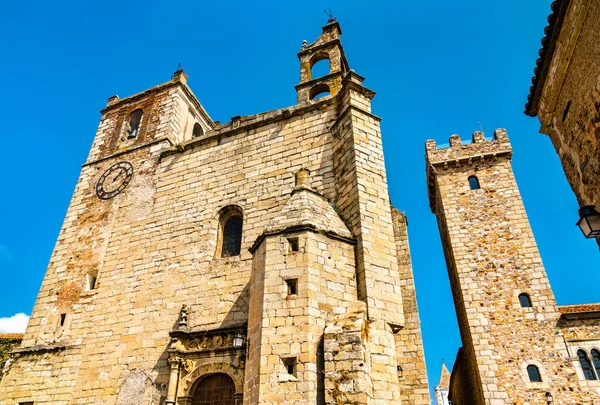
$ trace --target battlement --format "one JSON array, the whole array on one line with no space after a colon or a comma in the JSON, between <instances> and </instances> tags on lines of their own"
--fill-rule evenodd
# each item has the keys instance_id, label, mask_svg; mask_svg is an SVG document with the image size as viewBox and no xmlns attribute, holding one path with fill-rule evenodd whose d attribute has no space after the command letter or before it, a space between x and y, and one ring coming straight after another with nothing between
<instances>
[{"instance_id":1,"label":"battlement","mask_svg":"<svg viewBox=\"0 0 600 405\"><path fill-rule=\"evenodd\" d=\"M488 160L496 160L501 157L507 157L509 160L512 155L512 148L505 129L499 128L494 131L493 139L487 141L483 132L479 131L473 133L471 143L465 143L460 139L460 135L455 134L449 137L449 147L438 148L435 140L426 140L426 167L429 199L432 212L436 212L437 199L436 186L436 175L447 170L455 170L459 168L466 170L472 170L473 166L483 164Z\"/></svg>"},{"instance_id":2,"label":"battlement","mask_svg":"<svg viewBox=\"0 0 600 405\"><path fill-rule=\"evenodd\" d=\"M507 155L512 155L512 148L505 129L499 128L494 131L494 136L492 140L486 140L483 132L479 131L473 133L471 143L465 143L460 139L460 135L455 134L449 137L449 147L438 148L435 140L426 140L426 152L427 166L447 165L451 163L456 164L471 163L474 161L484 159L487 157L497 157Z\"/></svg>"}]
</instances>

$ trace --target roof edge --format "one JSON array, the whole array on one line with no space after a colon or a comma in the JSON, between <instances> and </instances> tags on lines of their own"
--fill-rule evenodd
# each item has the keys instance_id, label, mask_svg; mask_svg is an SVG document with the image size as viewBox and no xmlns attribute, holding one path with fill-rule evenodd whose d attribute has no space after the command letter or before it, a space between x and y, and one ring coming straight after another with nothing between
<instances>
[{"instance_id":1,"label":"roof edge","mask_svg":"<svg viewBox=\"0 0 600 405\"><path fill-rule=\"evenodd\" d=\"M549 68L556 46L556 42L558 38L570 0L555 0L551 5L552 12L548 17L548 24L544 29L545 36L541 39L542 46L538 52L539 57L536 61L536 65L534 69L534 75L531 80L532 83L525 107L524 113L529 116L534 117L537 115L538 111L539 102Z\"/></svg>"}]
</instances>

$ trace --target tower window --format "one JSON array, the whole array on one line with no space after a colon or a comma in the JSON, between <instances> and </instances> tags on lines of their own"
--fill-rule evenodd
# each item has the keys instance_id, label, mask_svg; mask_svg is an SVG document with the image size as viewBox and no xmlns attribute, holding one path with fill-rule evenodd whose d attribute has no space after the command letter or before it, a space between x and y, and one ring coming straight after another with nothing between
<instances>
[{"instance_id":1,"label":"tower window","mask_svg":"<svg viewBox=\"0 0 600 405\"><path fill-rule=\"evenodd\" d=\"M541 376L538 367L534 365L528 365L527 367L527 371L530 382L542 382Z\"/></svg>"},{"instance_id":2,"label":"tower window","mask_svg":"<svg viewBox=\"0 0 600 405\"><path fill-rule=\"evenodd\" d=\"M97 274L95 273L88 273L86 276L86 282L87 290L90 291L96 289L97 279Z\"/></svg>"},{"instance_id":3,"label":"tower window","mask_svg":"<svg viewBox=\"0 0 600 405\"><path fill-rule=\"evenodd\" d=\"M297 373L297 362L296 357L289 357L291 358L286 358L282 359L284 364L286 373L292 376L296 377Z\"/></svg>"},{"instance_id":4,"label":"tower window","mask_svg":"<svg viewBox=\"0 0 600 405\"><path fill-rule=\"evenodd\" d=\"M571 104L571 100L570 99L567 103L563 113L562 121L563 123L566 119L568 115L570 108Z\"/></svg>"},{"instance_id":5,"label":"tower window","mask_svg":"<svg viewBox=\"0 0 600 405\"><path fill-rule=\"evenodd\" d=\"M200 123L195 123L193 127L192 136L192 138L196 138L201 136L205 133L204 132L202 128L199 124Z\"/></svg>"},{"instance_id":6,"label":"tower window","mask_svg":"<svg viewBox=\"0 0 600 405\"><path fill-rule=\"evenodd\" d=\"M524 293L523 293L518 296L521 307L525 308L532 307L532 303L529 295Z\"/></svg>"},{"instance_id":7,"label":"tower window","mask_svg":"<svg viewBox=\"0 0 600 405\"><path fill-rule=\"evenodd\" d=\"M239 255L241 250L241 243L243 223L241 212L238 207L226 207L222 212L220 221L221 235L221 249L220 256L224 258Z\"/></svg>"},{"instance_id":8,"label":"tower window","mask_svg":"<svg viewBox=\"0 0 600 405\"><path fill-rule=\"evenodd\" d=\"M298 293L298 279L289 279L285 280L287 287L287 291L288 295L297 295Z\"/></svg>"},{"instance_id":9,"label":"tower window","mask_svg":"<svg viewBox=\"0 0 600 405\"><path fill-rule=\"evenodd\" d=\"M591 363L585 351L581 349L577 351L577 355L579 359L579 362L586 380L595 380L597 379Z\"/></svg>"},{"instance_id":10,"label":"tower window","mask_svg":"<svg viewBox=\"0 0 600 405\"><path fill-rule=\"evenodd\" d=\"M292 252L298 252L299 250L299 242L298 238L288 238L289 247L289 251Z\"/></svg>"},{"instance_id":11,"label":"tower window","mask_svg":"<svg viewBox=\"0 0 600 405\"><path fill-rule=\"evenodd\" d=\"M64 313L62 314L60 314L60 327L63 327L65 323L66 319L66 314Z\"/></svg>"},{"instance_id":12,"label":"tower window","mask_svg":"<svg viewBox=\"0 0 600 405\"><path fill-rule=\"evenodd\" d=\"M125 139L132 139L137 137L140 127L141 120L143 111L141 109L137 109L131 112L126 122L125 127Z\"/></svg>"},{"instance_id":13,"label":"tower window","mask_svg":"<svg viewBox=\"0 0 600 405\"><path fill-rule=\"evenodd\" d=\"M477 177L475 176L470 176L468 179L469 185L471 190L475 190L480 189L480 185Z\"/></svg>"}]
</instances>

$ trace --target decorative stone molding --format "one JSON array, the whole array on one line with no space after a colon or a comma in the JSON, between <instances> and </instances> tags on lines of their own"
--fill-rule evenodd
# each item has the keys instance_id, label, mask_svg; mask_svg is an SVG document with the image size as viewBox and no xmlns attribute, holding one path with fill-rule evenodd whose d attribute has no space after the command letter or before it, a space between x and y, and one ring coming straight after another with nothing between
<instances>
[{"instance_id":1,"label":"decorative stone molding","mask_svg":"<svg viewBox=\"0 0 600 405\"><path fill-rule=\"evenodd\" d=\"M227 374L234 380L236 405L242 405L247 342L246 333L247 329L246 325L231 328L202 331L188 331L187 319L188 313L187 306L183 306L180 315L180 321L171 333L171 344L169 350L169 363L171 367L167 404L191 405L196 386L204 377L217 373ZM242 345L238 347L234 346L235 335L242 335Z\"/></svg>"}]
</instances>

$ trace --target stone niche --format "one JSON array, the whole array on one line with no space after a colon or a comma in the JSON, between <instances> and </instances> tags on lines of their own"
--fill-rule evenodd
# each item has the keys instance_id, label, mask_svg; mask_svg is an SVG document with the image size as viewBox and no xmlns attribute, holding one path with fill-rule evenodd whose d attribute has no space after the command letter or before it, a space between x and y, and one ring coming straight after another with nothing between
<instances>
[{"instance_id":1,"label":"stone niche","mask_svg":"<svg viewBox=\"0 0 600 405\"><path fill-rule=\"evenodd\" d=\"M198 386L204 378L218 374L225 374L231 378L235 387L235 405L241 405L243 400L244 375L246 360L246 350L247 342L246 333L247 329L246 325L228 328L202 331L188 331L185 326L171 332L171 342L169 350L169 362L171 369L168 394L166 404L191 405Z\"/></svg>"}]
</instances>

